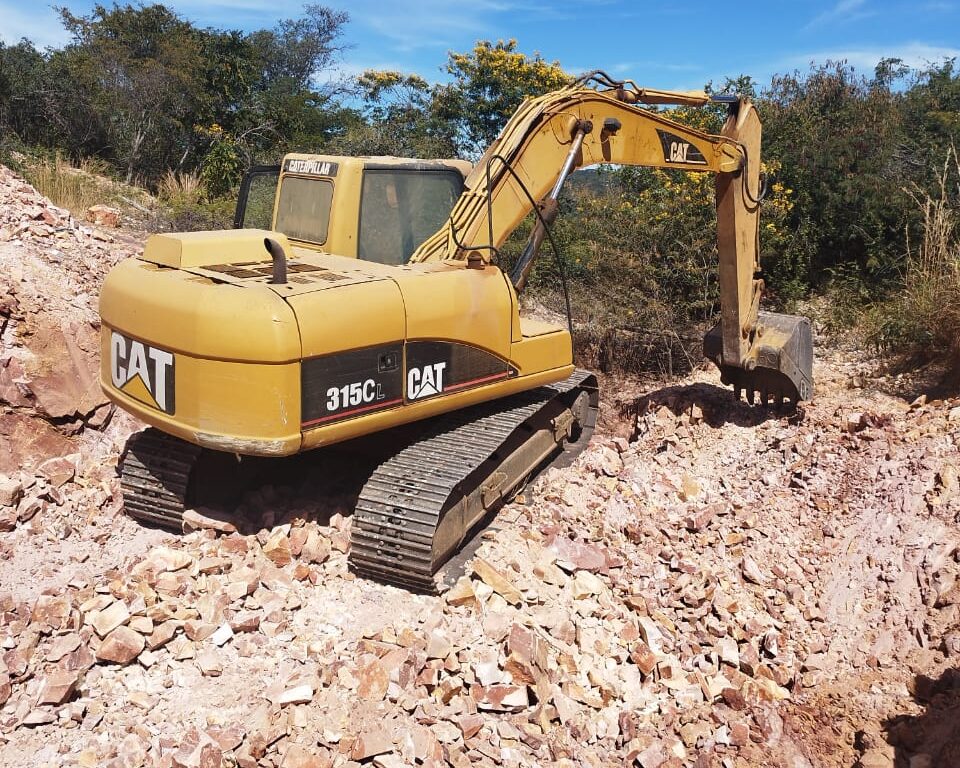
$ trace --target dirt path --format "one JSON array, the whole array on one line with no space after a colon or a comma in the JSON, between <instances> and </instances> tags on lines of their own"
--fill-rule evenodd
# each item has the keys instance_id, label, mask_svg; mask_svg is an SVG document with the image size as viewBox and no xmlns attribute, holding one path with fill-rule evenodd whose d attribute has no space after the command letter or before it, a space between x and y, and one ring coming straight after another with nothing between
<instances>
[{"instance_id":1,"label":"dirt path","mask_svg":"<svg viewBox=\"0 0 960 768\"><path fill-rule=\"evenodd\" d=\"M363 467L329 485L322 455L308 475L312 480L264 486L247 493L240 508L267 524L251 535L200 530L181 536L144 528L121 516L114 467L125 438L136 425L121 415L102 410L83 388L57 417L41 373L66 358L34 340L57 329L68 339L83 339L100 275L121 256L82 233L53 242L55 234L21 232L1 239L0 264L18 268L0 303L0 394L7 464L0 469L0 765L345 766L372 763L387 768L404 765L960 766L958 565L960 398L913 404L884 392L856 352L818 349L814 401L793 416L734 403L711 369L663 387L637 381L606 382L604 431L572 468L550 471L500 514L457 587L441 597L419 596L357 579L346 569L352 483L362 482ZM0 225L9 233L23 220L18 181L0 176ZM96 356L73 355L71 365L96 372ZM67 255L70 270L53 269Z\"/></svg>"}]
</instances>

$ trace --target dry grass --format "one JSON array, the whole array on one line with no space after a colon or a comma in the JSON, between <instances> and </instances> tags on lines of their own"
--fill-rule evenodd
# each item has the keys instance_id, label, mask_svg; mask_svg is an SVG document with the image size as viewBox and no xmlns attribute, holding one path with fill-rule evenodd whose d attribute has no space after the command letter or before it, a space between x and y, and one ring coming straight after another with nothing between
<instances>
[{"instance_id":1,"label":"dry grass","mask_svg":"<svg viewBox=\"0 0 960 768\"><path fill-rule=\"evenodd\" d=\"M960 355L960 232L957 227L960 210L960 160L955 149L950 149L938 176L938 188L933 195L916 188L908 190L923 214L922 241L915 247L908 248L908 261L902 293L894 299L873 308L866 317L868 335L882 351L900 351L928 358L944 354L954 356Z\"/></svg>"},{"instance_id":2,"label":"dry grass","mask_svg":"<svg viewBox=\"0 0 960 768\"><path fill-rule=\"evenodd\" d=\"M157 213L157 202L146 189L135 185L128 185L110 178L108 164L96 159L84 159L74 165L59 154L53 156L18 153L16 157L16 167L38 191L58 206L67 209L79 220L83 220L88 207L99 204L109 205L121 209L121 219L126 228L149 228Z\"/></svg>"},{"instance_id":3,"label":"dry grass","mask_svg":"<svg viewBox=\"0 0 960 768\"><path fill-rule=\"evenodd\" d=\"M72 164L59 155L52 157L43 157L27 161L24 165L24 174L33 186L56 205L69 210L77 217L81 217L90 206L98 204L107 204L113 202L119 191L117 184L104 177L106 165L92 160L82 160L78 166Z\"/></svg>"},{"instance_id":4,"label":"dry grass","mask_svg":"<svg viewBox=\"0 0 960 768\"><path fill-rule=\"evenodd\" d=\"M208 201L202 181L197 173L178 174L168 170L157 186L157 193L154 197L142 186L130 185L108 178L108 165L95 159L86 159L74 165L60 155L38 155L19 151L7 154L13 166L42 194L58 206L67 209L79 220L83 220L87 209L93 205L104 204L119 208L124 228L148 231L184 231L202 229L223 229L232 227L234 200Z\"/></svg>"},{"instance_id":5,"label":"dry grass","mask_svg":"<svg viewBox=\"0 0 960 768\"><path fill-rule=\"evenodd\" d=\"M954 149L950 151L940 177L939 197L933 198L927 195L922 199L914 196L924 213L923 240L917 253L911 255L906 284L906 302L911 311L919 317L929 318L934 342L954 352L960 352L960 232L956 230L960 192L960 162Z\"/></svg>"},{"instance_id":6,"label":"dry grass","mask_svg":"<svg viewBox=\"0 0 960 768\"><path fill-rule=\"evenodd\" d=\"M181 174L168 169L157 185L157 194L164 201L191 202L199 202L203 194L203 187L201 179L198 173Z\"/></svg>"}]
</instances>

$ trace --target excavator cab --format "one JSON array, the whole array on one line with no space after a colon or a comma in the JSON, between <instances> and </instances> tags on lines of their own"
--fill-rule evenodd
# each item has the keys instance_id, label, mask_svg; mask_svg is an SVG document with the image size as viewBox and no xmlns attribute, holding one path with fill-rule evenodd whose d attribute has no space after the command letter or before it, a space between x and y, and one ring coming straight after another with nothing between
<instances>
[{"instance_id":1,"label":"excavator cab","mask_svg":"<svg viewBox=\"0 0 960 768\"><path fill-rule=\"evenodd\" d=\"M250 168L245 174L241 182L233 223L234 229L261 229L268 230L272 228L274 204L281 170L281 165L258 165Z\"/></svg>"},{"instance_id":2,"label":"excavator cab","mask_svg":"<svg viewBox=\"0 0 960 768\"><path fill-rule=\"evenodd\" d=\"M419 160L390 157L357 157L292 154L285 157L282 165L265 165L252 167L243 178L234 217L234 228L268 230L284 234L297 246L389 265L405 265L418 246L443 226L464 189L464 178L472 167L469 162L458 160Z\"/></svg>"}]
</instances>

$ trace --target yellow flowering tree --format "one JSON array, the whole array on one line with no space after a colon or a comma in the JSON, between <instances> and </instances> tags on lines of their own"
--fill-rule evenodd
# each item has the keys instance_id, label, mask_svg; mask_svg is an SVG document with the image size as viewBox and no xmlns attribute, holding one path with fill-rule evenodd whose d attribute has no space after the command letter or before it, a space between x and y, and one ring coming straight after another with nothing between
<instances>
[{"instance_id":1,"label":"yellow flowering tree","mask_svg":"<svg viewBox=\"0 0 960 768\"><path fill-rule=\"evenodd\" d=\"M571 78L556 61L548 62L537 53L529 56L517 50L517 41L512 39L507 41L500 40L495 43L480 41L467 53L450 53L446 68L453 81L436 89L434 103L438 118L453 122L458 127L458 142L463 152L477 156L496 138L506 121L525 98L554 90L570 82Z\"/></svg>"}]
</instances>

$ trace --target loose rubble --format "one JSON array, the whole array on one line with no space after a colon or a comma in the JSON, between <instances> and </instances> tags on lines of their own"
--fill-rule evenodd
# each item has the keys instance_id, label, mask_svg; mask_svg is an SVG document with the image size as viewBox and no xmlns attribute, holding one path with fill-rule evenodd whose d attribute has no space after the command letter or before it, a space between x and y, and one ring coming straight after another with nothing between
<instances>
[{"instance_id":1,"label":"loose rubble","mask_svg":"<svg viewBox=\"0 0 960 768\"><path fill-rule=\"evenodd\" d=\"M81 449L83 432L103 430L114 412L99 390L99 319L96 309L98 287L107 271L119 260L135 252L131 245L76 221L67 211L56 207L8 169L0 166L0 397L0 438L6 449L0 453L0 469L4 482L17 482L12 476L23 466L34 467L48 457L54 457L40 474L54 489L67 482L77 466L70 460Z\"/></svg>"},{"instance_id":2,"label":"loose rubble","mask_svg":"<svg viewBox=\"0 0 960 768\"><path fill-rule=\"evenodd\" d=\"M95 288L110 264L129 251L98 239L0 167L0 255L9 278L0 297L3 346L0 380L4 442L15 455L0 471L0 764L77 765L275 768L528 765L677 767L950 765L960 741L934 714L960 704L950 669L960 653L958 555L960 399L909 402L846 383L861 361L829 350L818 353L818 399L791 416L734 403L710 369L627 402L608 402L605 419L628 425L622 434L602 433L572 467L549 471L499 514L461 576L440 596L416 595L356 578L348 569L350 490L320 495L312 479L251 489L236 509L189 509L181 536L143 528L122 516L114 466L134 423L83 390L73 390L53 417L44 388L30 373L38 330L73 322L96 336ZM78 360L95 376L96 343Z\"/></svg>"}]
</instances>

